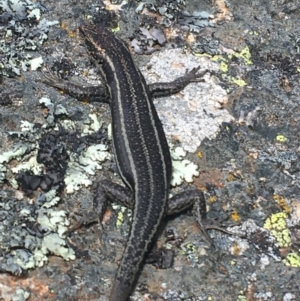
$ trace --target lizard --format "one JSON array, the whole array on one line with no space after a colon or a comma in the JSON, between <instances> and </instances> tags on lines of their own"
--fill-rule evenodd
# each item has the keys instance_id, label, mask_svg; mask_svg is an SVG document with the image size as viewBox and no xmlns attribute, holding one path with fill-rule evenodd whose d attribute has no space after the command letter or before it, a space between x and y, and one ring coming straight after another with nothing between
<instances>
[{"instance_id":1,"label":"lizard","mask_svg":"<svg viewBox=\"0 0 300 301\"><path fill-rule=\"evenodd\" d=\"M133 215L131 227L126 246L111 291L109 301L126 301L132 292L144 259L156 234L164 216L178 213L190 207L194 206L199 226L208 239L205 229L218 227L212 226L204 227L202 220L206 213L206 205L203 193L195 188L182 192L168 199L172 170L171 156L163 127L152 101L153 97L167 96L178 92L191 82L199 81L207 71L199 72L200 67L194 68L184 75L169 83L156 83L147 85L143 75L136 66L125 42L106 28L89 24L83 24L78 28L84 38L86 49L105 82L104 86L97 86L83 87L44 74L45 78L41 81L49 85L63 90L67 93L80 99L92 98L96 101L108 103L110 107L112 122L112 142L117 166L125 187L106 180L99 182L94 199L95 210L100 220L108 200L113 200L133 209Z\"/></svg>"}]
</instances>

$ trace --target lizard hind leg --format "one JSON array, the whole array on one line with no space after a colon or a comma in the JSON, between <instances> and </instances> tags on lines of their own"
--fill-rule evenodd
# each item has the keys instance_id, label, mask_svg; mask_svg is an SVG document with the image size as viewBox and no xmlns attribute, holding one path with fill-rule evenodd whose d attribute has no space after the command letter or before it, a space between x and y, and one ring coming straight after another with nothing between
<instances>
[{"instance_id":1,"label":"lizard hind leg","mask_svg":"<svg viewBox=\"0 0 300 301\"><path fill-rule=\"evenodd\" d=\"M104 231L102 227L102 219L108 205L108 202L113 202L115 201L124 206L131 209L133 206L133 195L131 191L127 188L118 184L111 182L107 180L101 180L94 189L93 210L94 211L92 215L86 216L82 218L74 225L68 229L66 233L70 233L76 230L84 225L88 225L92 223L98 222L99 227L101 228L99 231L100 236Z\"/></svg>"},{"instance_id":2,"label":"lizard hind leg","mask_svg":"<svg viewBox=\"0 0 300 301\"><path fill-rule=\"evenodd\" d=\"M193 208L193 213L196 218L198 227L199 227L207 241L213 246L214 246L212 239L208 236L207 230L212 229L226 233L232 235L232 234L224 228L220 226L222 223L215 224L211 224L207 223L206 218L206 203L205 198L203 192L195 188L193 189L189 189L186 191L181 192L169 199L168 206L167 215L172 215L177 214L189 208Z\"/></svg>"}]
</instances>

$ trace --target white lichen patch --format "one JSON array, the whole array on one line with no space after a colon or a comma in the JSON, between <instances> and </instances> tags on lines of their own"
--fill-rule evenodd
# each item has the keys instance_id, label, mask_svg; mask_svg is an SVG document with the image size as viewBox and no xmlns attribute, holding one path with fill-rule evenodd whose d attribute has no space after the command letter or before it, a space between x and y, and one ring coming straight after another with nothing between
<instances>
[{"instance_id":1,"label":"white lichen patch","mask_svg":"<svg viewBox=\"0 0 300 301\"><path fill-rule=\"evenodd\" d=\"M170 143L169 144L172 161L172 168L173 166L171 184L172 186L176 186L180 185L185 181L189 183L193 182L193 177L195 177L199 176L198 167L196 164L186 159L182 159L186 156L186 152L185 152L182 147L174 147L174 145Z\"/></svg>"},{"instance_id":2,"label":"white lichen patch","mask_svg":"<svg viewBox=\"0 0 300 301\"><path fill-rule=\"evenodd\" d=\"M4 165L0 164L0 184L4 181L6 174L6 167Z\"/></svg>"},{"instance_id":3,"label":"white lichen patch","mask_svg":"<svg viewBox=\"0 0 300 301\"><path fill-rule=\"evenodd\" d=\"M36 267L42 267L44 264L48 263L48 259L47 255L52 254L63 257L66 261L75 259L75 254L74 250L69 247L64 239L60 237L57 233L49 233L49 234L40 239L38 238L34 238L37 240L34 244L39 246L34 249L32 253L30 253L25 250L19 249L20 250L15 250L11 252L13 262L17 264L24 269L30 269Z\"/></svg>"},{"instance_id":4,"label":"white lichen patch","mask_svg":"<svg viewBox=\"0 0 300 301\"><path fill-rule=\"evenodd\" d=\"M46 201L43 205L42 207L45 208L50 208L56 205L57 205L60 200L61 199L57 196L56 195L57 192L55 190L51 190L41 196L39 197L41 198L45 197L44 198ZM65 223L66 222L62 223L65 224Z\"/></svg>"},{"instance_id":5,"label":"white lichen patch","mask_svg":"<svg viewBox=\"0 0 300 301\"><path fill-rule=\"evenodd\" d=\"M49 252L55 255L61 256L62 257L66 260L74 260L75 258L75 254L74 250L68 247L64 239L62 239L59 235L55 233L52 233L44 237L41 250L46 254Z\"/></svg>"},{"instance_id":6,"label":"white lichen patch","mask_svg":"<svg viewBox=\"0 0 300 301\"><path fill-rule=\"evenodd\" d=\"M36 1L24 0L0 0L0 9L3 20L1 24L2 39L0 41L1 56L0 61L0 74L7 76L11 76L11 72L20 75L22 71L27 71L29 65L31 70L35 70L42 65L43 61L41 56L34 58L30 51L39 50L41 46L48 37L49 27L60 23L57 21L49 21L43 18L42 17L42 12L46 10L42 8L41 4Z\"/></svg>"},{"instance_id":7,"label":"white lichen patch","mask_svg":"<svg viewBox=\"0 0 300 301\"><path fill-rule=\"evenodd\" d=\"M61 126L66 129L70 131L72 130L76 130L76 122L75 122L71 120L66 119L61 121ZM59 127L57 126L56 125L55 130L59 130Z\"/></svg>"},{"instance_id":8,"label":"white lichen patch","mask_svg":"<svg viewBox=\"0 0 300 301\"><path fill-rule=\"evenodd\" d=\"M41 173L44 165L37 162L36 153L36 151L34 155L28 160L19 164L15 167L11 168L11 169L13 173L17 173L22 170L30 170L36 175L42 174Z\"/></svg>"},{"instance_id":9,"label":"white lichen patch","mask_svg":"<svg viewBox=\"0 0 300 301\"><path fill-rule=\"evenodd\" d=\"M35 127L34 129L34 124L24 120L22 120L21 123L20 127L22 132L35 133L36 131Z\"/></svg>"},{"instance_id":10,"label":"white lichen patch","mask_svg":"<svg viewBox=\"0 0 300 301\"><path fill-rule=\"evenodd\" d=\"M100 163L110 158L110 154L107 150L107 146L103 144L91 145L87 150L82 153L76 161L69 161L68 167L65 178L66 189L67 193L72 193L77 190L79 190L83 185L87 187L91 185L92 181L90 175L94 175L96 171L103 168Z\"/></svg>"},{"instance_id":11,"label":"white lichen patch","mask_svg":"<svg viewBox=\"0 0 300 301\"><path fill-rule=\"evenodd\" d=\"M60 237L66 232L67 228L70 224L69 220L67 218L67 212L63 210L45 209L41 209L39 212L38 218L37 220L40 225L45 229L53 231L58 233Z\"/></svg>"},{"instance_id":12,"label":"white lichen patch","mask_svg":"<svg viewBox=\"0 0 300 301\"><path fill-rule=\"evenodd\" d=\"M89 121L88 119L85 123L84 121L84 128L82 130L82 135L86 135L91 134L95 132L99 131L102 126L103 122L100 122L98 119L96 114L89 114Z\"/></svg>"},{"instance_id":13,"label":"white lichen patch","mask_svg":"<svg viewBox=\"0 0 300 301\"><path fill-rule=\"evenodd\" d=\"M155 105L157 109L159 116L163 123L165 132L168 137L175 137L181 142L184 149L191 152L195 152L204 138L214 139L216 136L220 126L224 122L229 122L234 119L227 110L221 109L228 100L226 91L217 84L212 76L210 76L209 71L217 71L219 68L218 64L205 57L196 57L191 54L183 53L183 49L170 49L155 54L146 66L142 67L141 69L148 83L163 82L169 82L179 77L184 75L187 70L200 66L202 71L208 69L208 73L203 77L204 82L198 82L187 85L185 89L178 94L155 100Z\"/></svg>"},{"instance_id":14,"label":"white lichen patch","mask_svg":"<svg viewBox=\"0 0 300 301\"><path fill-rule=\"evenodd\" d=\"M193 183L193 177L195 176L199 176L199 172L197 171L198 167L197 165L192 162L188 160L183 160L181 161L173 161L173 170L171 184L173 186L177 186L181 184L185 181L189 183Z\"/></svg>"},{"instance_id":15,"label":"white lichen patch","mask_svg":"<svg viewBox=\"0 0 300 301\"><path fill-rule=\"evenodd\" d=\"M25 301L30 297L30 293L20 288L17 288L15 292L12 296L11 301Z\"/></svg>"},{"instance_id":16,"label":"white lichen patch","mask_svg":"<svg viewBox=\"0 0 300 301\"><path fill-rule=\"evenodd\" d=\"M42 266L48 262L47 254L49 253L60 256L67 260L75 259L74 251L68 247L64 237L64 233L67 229L70 223L67 217L67 212L63 210L57 210L53 208L49 209L49 207L56 205L60 198L56 196L56 191L52 190L45 194L41 194L38 198L37 202L42 202L41 210L40 208L37 213L38 215L36 219L41 230L47 233L47 235L41 238L27 234L22 240L26 249L22 250L22 249L12 252L13 262L25 269L33 268L37 266ZM20 216L26 217L30 220L30 209L24 209L20 212ZM27 250L32 250L32 252L28 252ZM32 220L33 223L36 220Z\"/></svg>"},{"instance_id":17,"label":"white lichen patch","mask_svg":"<svg viewBox=\"0 0 300 301\"><path fill-rule=\"evenodd\" d=\"M34 146L33 144L23 143L25 144L19 143L14 147L14 149L13 150L5 152L0 155L0 164L7 163L14 159L20 160L24 154L29 153L33 148L34 150Z\"/></svg>"},{"instance_id":18,"label":"white lichen patch","mask_svg":"<svg viewBox=\"0 0 300 301\"><path fill-rule=\"evenodd\" d=\"M38 58L34 58L28 61L28 65L29 65L31 70L34 71L38 69L38 68L42 66L43 62L43 61L42 57L36 57Z\"/></svg>"}]
</instances>

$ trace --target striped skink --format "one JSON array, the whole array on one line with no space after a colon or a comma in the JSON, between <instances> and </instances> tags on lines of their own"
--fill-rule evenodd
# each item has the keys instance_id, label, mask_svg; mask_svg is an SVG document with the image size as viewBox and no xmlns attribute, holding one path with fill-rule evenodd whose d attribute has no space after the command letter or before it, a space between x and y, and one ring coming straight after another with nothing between
<instances>
[{"instance_id":1,"label":"striped skink","mask_svg":"<svg viewBox=\"0 0 300 301\"><path fill-rule=\"evenodd\" d=\"M202 229L201 218L205 213L205 201L202 192L196 189L186 191L175 196L168 201L168 196L172 170L170 153L162 125L152 101L152 97L169 95L181 90L192 81L197 81L206 72L198 73L199 68L195 68L181 77L170 83L159 83L147 85L143 76L134 63L129 50L124 42L106 28L102 28L91 25L81 25L80 31L84 37L87 50L102 76L105 82L105 86L80 88L79 86L70 83L66 83L53 77L47 77L43 82L66 91L72 95L82 98L89 97L96 97L98 101L109 102L111 110L113 145L117 167L126 187L121 186L106 180L99 183L94 202L96 211L101 218L108 199L117 201L133 209L133 215L131 228L128 240L111 290L110 301L124 301L128 299L133 289L146 254L162 220L164 215L177 213L193 205L196 206L197 220Z\"/></svg>"}]
</instances>

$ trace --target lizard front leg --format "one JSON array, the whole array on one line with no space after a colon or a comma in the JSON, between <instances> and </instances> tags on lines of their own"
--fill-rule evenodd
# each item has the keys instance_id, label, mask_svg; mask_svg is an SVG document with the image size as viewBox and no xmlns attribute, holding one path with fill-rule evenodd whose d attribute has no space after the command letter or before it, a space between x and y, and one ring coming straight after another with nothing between
<instances>
[{"instance_id":1,"label":"lizard front leg","mask_svg":"<svg viewBox=\"0 0 300 301\"><path fill-rule=\"evenodd\" d=\"M154 97L163 97L171 95L179 92L185 88L189 83L203 81L203 77L208 71L209 70L204 70L204 71L197 73L200 69L200 67L196 67L198 68L194 68L191 70L186 72L186 74L182 76L175 79L174 81L170 82L159 82L151 84L148 85L149 90L150 94Z\"/></svg>"},{"instance_id":2,"label":"lizard front leg","mask_svg":"<svg viewBox=\"0 0 300 301\"><path fill-rule=\"evenodd\" d=\"M97 102L110 103L109 95L104 85L93 86L87 85L82 86L59 78L50 73L49 74L43 73L44 78L37 80L48 85L59 89L72 96L80 101ZM202 77L209 71L205 70L198 73L200 66L189 71L184 75L178 78L171 82L159 82L148 85L149 91L152 97L163 97L171 95L179 92L187 85L192 82L197 82L202 81Z\"/></svg>"},{"instance_id":3,"label":"lizard front leg","mask_svg":"<svg viewBox=\"0 0 300 301\"><path fill-rule=\"evenodd\" d=\"M80 101L97 102L110 103L110 99L108 94L104 85L93 86L79 85L59 78L59 77L55 76L51 73L47 73L42 72L44 78L38 79L38 81L50 86L57 88L61 90Z\"/></svg>"}]
</instances>

